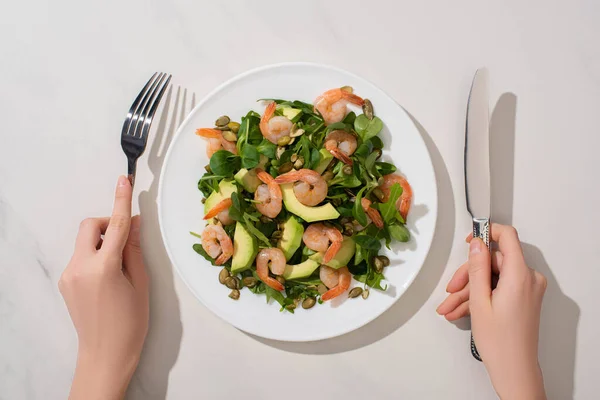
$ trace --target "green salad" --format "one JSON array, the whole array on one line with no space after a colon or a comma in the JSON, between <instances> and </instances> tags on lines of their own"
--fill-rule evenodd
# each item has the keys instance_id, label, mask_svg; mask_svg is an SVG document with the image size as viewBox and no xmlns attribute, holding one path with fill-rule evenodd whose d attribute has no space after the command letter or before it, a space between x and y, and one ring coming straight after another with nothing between
<instances>
[{"instance_id":1,"label":"green salad","mask_svg":"<svg viewBox=\"0 0 600 400\"><path fill-rule=\"evenodd\" d=\"M218 281L231 290L229 297L237 301L245 290L278 301L282 311L293 312L300 304L305 310L339 296L367 299L371 289L387 290L384 274L391 261L380 253L383 245L389 247L393 241L408 242L411 236L405 225L412 199L412 190L405 178L396 172L396 165L380 160L384 144L378 136L383 127L383 121L374 115L373 103L354 94L352 87L330 89L318 96L312 104L297 100L261 99L267 106L262 115L252 110L235 123L227 116L218 117L214 128L200 128L195 133L207 141L206 151L210 161L198 183L198 189L202 192L206 225L200 233L190 232L201 241L192 246L195 251L216 266L222 266ZM363 112L358 115L349 109L349 105L361 107Z\"/></svg>"}]
</instances>

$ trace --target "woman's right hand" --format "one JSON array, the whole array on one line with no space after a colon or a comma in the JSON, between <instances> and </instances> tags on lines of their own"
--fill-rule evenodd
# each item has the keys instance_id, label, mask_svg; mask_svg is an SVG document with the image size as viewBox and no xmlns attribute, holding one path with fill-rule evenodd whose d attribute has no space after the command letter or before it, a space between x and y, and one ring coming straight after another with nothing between
<instances>
[{"instance_id":1,"label":"woman's right hand","mask_svg":"<svg viewBox=\"0 0 600 400\"><path fill-rule=\"evenodd\" d=\"M493 224L491 231L493 241L497 243L499 249L491 254L480 239L473 239L471 234L467 239L470 244L469 261L459 268L447 286L447 290L450 294L436 311L451 321L470 314L473 334L477 347L497 393L503 399L546 399L542 374L538 362L538 342L541 306L547 283L544 276L526 265L517 232L513 227ZM499 275L497 287L491 290L492 270Z\"/></svg>"}]
</instances>

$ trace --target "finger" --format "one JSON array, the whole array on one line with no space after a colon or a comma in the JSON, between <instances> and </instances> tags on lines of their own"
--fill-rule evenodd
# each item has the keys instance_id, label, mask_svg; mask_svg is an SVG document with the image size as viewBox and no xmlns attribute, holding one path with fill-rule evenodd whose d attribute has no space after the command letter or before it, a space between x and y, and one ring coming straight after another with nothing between
<instances>
[{"instance_id":1,"label":"finger","mask_svg":"<svg viewBox=\"0 0 600 400\"><path fill-rule=\"evenodd\" d=\"M109 220L107 216L102 218L87 218L80 223L79 231L76 239L75 252L90 252L96 250L98 244L101 240L101 235L104 234L108 226Z\"/></svg>"},{"instance_id":2,"label":"finger","mask_svg":"<svg viewBox=\"0 0 600 400\"><path fill-rule=\"evenodd\" d=\"M469 269L470 303L471 303L472 311L477 312L486 310L490 306L491 296L491 263L490 254L482 239L476 238L471 241L470 246L469 261L468 259Z\"/></svg>"},{"instance_id":3,"label":"finger","mask_svg":"<svg viewBox=\"0 0 600 400\"><path fill-rule=\"evenodd\" d=\"M467 284L469 279L468 274L469 263L465 263L459 267L449 282L446 288L446 292L450 293L454 293L459 291L463 289Z\"/></svg>"},{"instance_id":4,"label":"finger","mask_svg":"<svg viewBox=\"0 0 600 400\"><path fill-rule=\"evenodd\" d=\"M454 321L464 317L470 315L470 304L468 300L457 307L456 309L449 313L445 315L445 318L449 321Z\"/></svg>"},{"instance_id":5,"label":"finger","mask_svg":"<svg viewBox=\"0 0 600 400\"><path fill-rule=\"evenodd\" d=\"M128 179L123 176L119 177L115 195L113 210L105 236L102 251L113 252L120 255L123 250L129 234L131 215L132 189Z\"/></svg>"},{"instance_id":6,"label":"finger","mask_svg":"<svg viewBox=\"0 0 600 400\"><path fill-rule=\"evenodd\" d=\"M131 220L131 225L127 241L123 253L123 263L125 271L134 287L141 287L147 285L147 276L140 243L140 216L134 216Z\"/></svg>"},{"instance_id":7,"label":"finger","mask_svg":"<svg viewBox=\"0 0 600 400\"><path fill-rule=\"evenodd\" d=\"M493 223L491 227L491 240L498 243L499 249L504 256L511 256L519 259L523 259L523 254L520 241L516 229L511 226ZM474 235L471 232L466 239L467 243L470 243Z\"/></svg>"},{"instance_id":8,"label":"finger","mask_svg":"<svg viewBox=\"0 0 600 400\"><path fill-rule=\"evenodd\" d=\"M449 282L446 288L446 292L450 293L454 293L459 291L463 289L467 284L469 280L468 275L468 263L464 263L455 273ZM499 274L501 269L502 261L502 254L498 251L492 251L492 270L494 274Z\"/></svg>"},{"instance_id":9,"label":"finger","mask_svg":"<svg viewBox=\"0 0 600 400\"><path fill-rule=\"evenodd\" d=\"M448 295L446 299L440 304L436 310L437 313L441 315L445 315L453 311L463 303L468 301L470 293L468 284L465 288L458 292Z\"/></svg>"}]
</instances>

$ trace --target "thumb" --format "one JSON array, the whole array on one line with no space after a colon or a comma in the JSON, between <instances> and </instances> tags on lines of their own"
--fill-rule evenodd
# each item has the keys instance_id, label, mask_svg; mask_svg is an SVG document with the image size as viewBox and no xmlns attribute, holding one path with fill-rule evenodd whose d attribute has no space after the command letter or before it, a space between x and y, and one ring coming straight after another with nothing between
<instances>
[{"instance_id":1,"label":"thumb","mask_svg":"<svg viewBox=\"0 0 600 400\"><path fill-rule=\"evenodd\" d=\"M470 302L471 312L476 314L490 305L491 297L491 259L489 251L487 247L481 239L475 238L470 243L469 259L468 260L469 268Z\"/></svg>"},{"instance_id":2,"label":"thumb","mask_svg":"<svg viewBox=\"0 0 600 400\"><path fill-rule=\"evenodd\" d=\"M134 216L131 220L129 235L123 251L123 260L124 268L131 281L133 286L136 287L143 285L147 285L148 278L146 272L141 248L140 235L140 216Z\"/></svg>"}]
</instances>

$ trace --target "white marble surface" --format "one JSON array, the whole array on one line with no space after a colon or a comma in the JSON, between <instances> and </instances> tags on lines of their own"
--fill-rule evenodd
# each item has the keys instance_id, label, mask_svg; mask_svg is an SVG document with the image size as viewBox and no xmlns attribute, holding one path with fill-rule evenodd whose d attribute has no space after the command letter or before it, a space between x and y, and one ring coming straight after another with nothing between
<instances>
[{"instance_id":1,"label":"white marble surface","mask_svg":"<svg viewBox=\"0 0 600 400\"><path fill-rule=\"evenodd\" d=\"M494 219L518 226L530 263L550 278L542 315L541 359L550 399L598 399L600 321L597 317L600 248L597 243L600 196L597 174L600 142L597 124L600 105L600 3L594 0L473 1L312 1L294 2L124 1L82 2L71 0L34 2L3 2L0 17L0 122L0 399L65 399L74 367L77 340L56 284L70 255L79 220L87 216L109 214L115 178L125 172L125 160L118 143L123 116L143 83L157 69L174 74L169 111L155 124L153 137L164 141L193 103L225 79L255 66L282 61L313 61L343 67L381 85L419 122L435 163L440 193L439 224L433 249L419 277L398 304L373 323L344 337L314 344L283 344L250 337L225 324L198 303L173 271L163 250L157 224L155 203L162 150L154 144L139 163L135 208L144 215L143 242L152 280L151 327L142 361L128 394L131 399L192 399L273 398L495 399L483 366L473 360L468 350L469 332L438 317L433 310L443 298L446 281L465 258L464 236L471 227L464 203L462 160L465 102L475 68L488 65L492 78L492 102L499 101L494 116Z\"/></svg>"}]
</instances>

